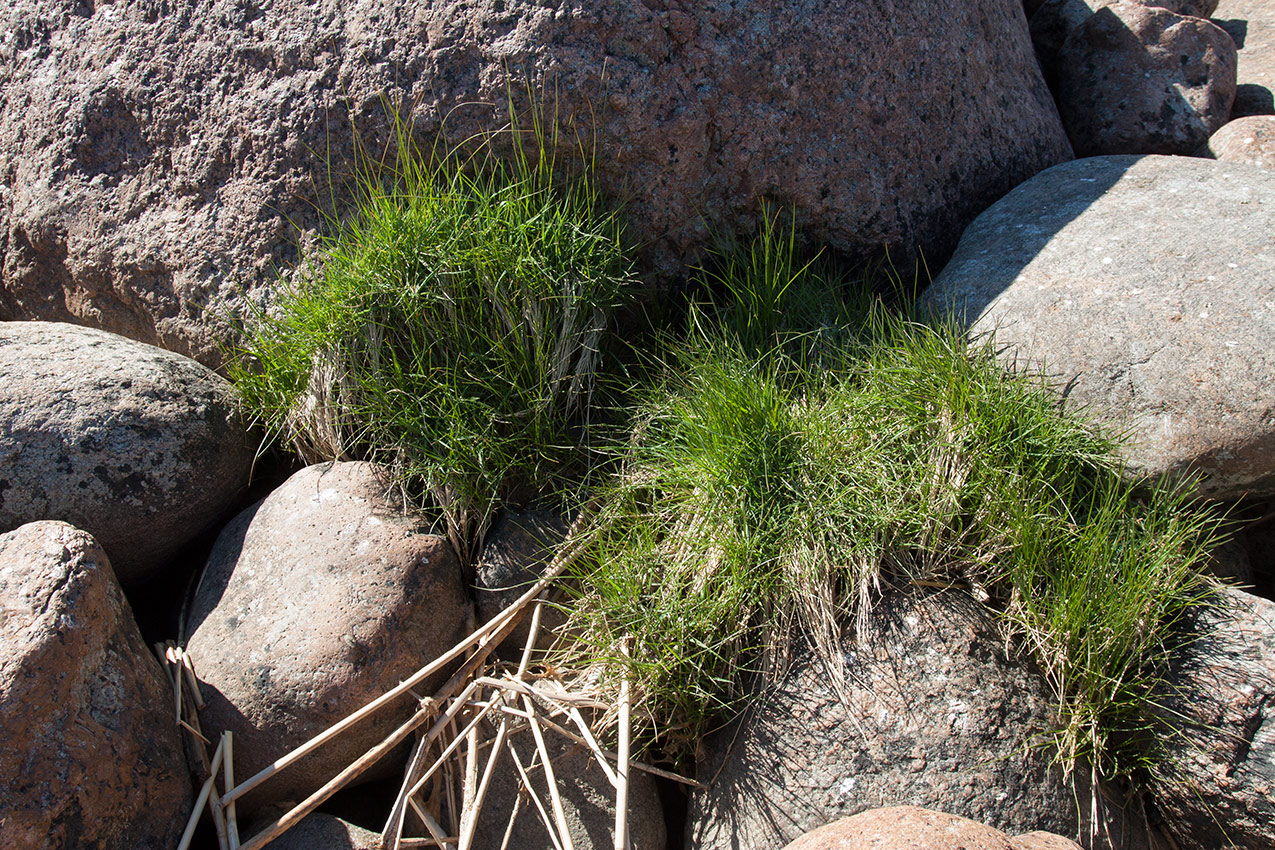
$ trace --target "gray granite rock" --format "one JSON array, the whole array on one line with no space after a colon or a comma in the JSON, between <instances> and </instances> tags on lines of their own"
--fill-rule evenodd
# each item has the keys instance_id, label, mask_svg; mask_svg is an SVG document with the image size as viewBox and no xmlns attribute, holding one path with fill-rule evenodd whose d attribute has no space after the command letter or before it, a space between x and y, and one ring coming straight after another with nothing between
<instances>
[{"instance_id":1,"label":"gray granite rock","mask_svg":"<svg viewBox=\"0 0 1275 850\"><path fill-rule=\"evenodd\" d=\"M1172 757L1151 782L1151 796L1179 846L1193 850L1233 847L1243 850L1265 850L1275 846L1275 602L1227 588L1212 605L1201 610L1191 632L1192 638L1172 663L1173 676L1161 697L1167 729L1160 737Z\"/></svg>"},{"instance_id":2,"label":"gray granite rock","mask_svg":"<svg viewBox=\"0 0 1275 850\"><path fill-rule=\"evenodd\" d=\"M849 676L847 699L841 702L822 666L809 659L798 661L788 678L740 722L714 734L706 741L697 776L709 786L692 797L687 847L691 850L759 850L781 846L809 830L836 819L883 806L916 805L966 817L1010 833L1044 830L1064 835L1078 835L1079 814L1072 786L1057 767L1044 737L1053 726L1052 701L1042 680L1022 663L1005 657L1003 639L984 607L959 592L916 593L889 590L873 613L871 631L860 644L844 644Z\"/></svg>"},{"instance_id":3,"label":"gray granite rock","mask_svg":"<svg viewBox=\"0 0 1275 850\"><path fill-rule=\"evenodd\" d=\"M1071 406L1121 429L1129 429L1132 441L1124 455L1137 471L1154 475L1192 471L1203 476L1198 492L1218 499L1275 492L1275 347L1275 255L1269 238L1275 227L1275 173L1246 166L1188 157L1096 157L1059 166L1024 184L984 213L964 234L957 254L922 296L922 306L933 313L951 313L975 335L994 332L1005 363L1046 374Z\"/></svg>"},{"instance_id":4,"label":"gray granite rock","mask_svg":"<svg viewBox=\"0 0 1275 850\"><path fill-rule=\"evenodd\" d=\"M898 263L920 247L932 264L949 256L962 226L1018 182L1072 154L1033 55L1019 0L865 0L847 5L798 0L706 0L698 3L349 0L150 0L70 4L62 0L10 0L0 10L0 318L73 319L216 362L219 312L267 295L278 270L294 263L297 243L321 224L321 210L344 212L351 192L328 177L351 173L356 133L376 156L392 131L385 103L413 122L427 151L442 124L453 141L506 125L509 97L524 108L529 92L560 125L559 171L566 172L585 150L596 165L596 186L624 206L630 233L654 279L677 278L719 235L755 228L762 198L794 212L802 230L847 256L877 256L887 245Z\"/></svg>"},{"instance_id":5,"label":"gray granite rock","mask_svg":"<svg viewBox=\"0 0 1275 850\"><path fill-rule=\"evenodd\" d=\"M1238 49L1237 90L1232 117L1275 114L1275 5L1266 0L1220 0L1213 16L1215 22L1231 34Z\"/></svg>"},{"instance_id":6,"label":"gray granite rock","mask_svg":"<svg viewBox=\"0 0 1275 850\"><path fill-rule=\"evenodd\" d=\"M455 553L444 538L424 532L412 518L403 516L373 465L366 463L319 464L303 470L227 526L214 547L191 606L187 647L200 678L207 707L200 716L206 734L234 731L236 775L247 777L388 690L450 648L472 628L472 610ZM241 806L246 811L283 800L304 798L404 722L413 711L413 699L405 698L393 711L384 711L248 795ZM420 685L418 693L428 696L447 676L446 670ZM380 774L373 771L361 778L369 780L395 767L389 759Z\"/></svg>"},{"instance_id":7,"label":"gray granite rock","mask_svg":"<svg viewBox=\"0 0 1275 850\"><path fill-rule=\"evenodd\" d=\"M871 810L835 821L812 831L785 846L783 850L1080 850L1080 846L1069 839L1048 833L1036 832L1016 838L971 820L914 806L894 806Z\"/></svg>"},{"instance_id":8,"label":"gray granite rock","mask_svg":"<svg viewBox=\"0 0 1275 850\"><path fill-rule=\"evenodd\" d=\"M119 579L129 583L160 568L168 557L226 512L247 484L255 449L240 418L235 394L229 383L192 359L108 333L61 323L0 322L0 532L44 518L66 521L92 534L109 554Z\"/></svg>"}]
</instances>

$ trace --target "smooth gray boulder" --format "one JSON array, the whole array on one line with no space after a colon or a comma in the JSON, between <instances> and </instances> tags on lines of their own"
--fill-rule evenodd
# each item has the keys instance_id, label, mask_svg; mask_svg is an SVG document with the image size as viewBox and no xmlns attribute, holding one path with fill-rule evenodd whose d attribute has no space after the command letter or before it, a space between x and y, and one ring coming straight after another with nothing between
<instances>
[{"instance_id":1,"label":"smooth gray boulder","mask_svg":"<svg viewBox=\"0 0 1275 850\"><path fill-rule=\"evenodd\" d=\"M59 323L3 321L0 325L0 532L37 520L63 520L92 534L109 554L120 581L135 581L162 567L167 558L228 511L247 484L255 449L240 418L236 393L227 381L189 358L102 331Z\"/></svg>"},{"instance_id":2,"label":"smooth gray boulder","mask_svg":"<svg viewBox=\"0 0 1275 850\"><path fill-rule=\"evenodd\" d=\"M195 594L187 629L187 651L193 660L207 705L200 717L206 735L234 732L236 776L247 777L374 699L453 646L473 627L472 605L464 589L459 563L447 539L425 532L411 516L405 516L372 463L319 464L303 470L229 524L217 540ZM290 768L245 797L241 808L247 812L275 802L304 798L407 720L415 708L410 696ZM417 691L428 696L449 674L446 670L421 684ZM361 779L371 779L395 768L390 758Z\"/></svg>"},{"instance_id":3,"label":"smooth gray boulder","mask_svg":"<svg viewBox=\"0 0 1275 850\"><path fill-rule=\"evenodd\" d=\"M1197 850L1231 847L1241 850L1267 850L1275 845L1275 603L1234 589L1225 589L1207 606L1201 609L1190 631L1191 638L1171 662L1172 676L1159 699L1166 728L1158 737L1171 758L1150 782L1151 798L1180 847Z\"/></svg>"},{"instance_id":4,"label":"smooth gray boulder","mask_svg":"<svg viewBox=\"0 0 1275 850\"><path fill-rule=\"evenodd\" d=\"M60 0L13 0L0 9L0 318L71 318L213 362L218 360L216 316L271 290L276 271L294 263L297 243L321 224L321 210L343 212L351 192L332 176L352 173L356 133L375 157L393 130L385 103L413 123L427 152L441 126L454 142L507 125L510 97L521 110L534 98L548 123L559 121L559 173L591 159L600 191L623 205L629 235L657 280L678 279L720 235L755 229L762 199L794 212L801 229L849 257L879 256L886 246L899 264L920 248L931 263L942 263L965 223L1015 184L1072 154L1033 54L1019 0L864 0L851 4L812 4L799 0L705 0L699 3L350 0L181 0L70 4Z\"/></svg>"},{"instance_id":5,"label":"smooth gray boulder","mask_svg":"<svg viewBox=\"0 0 1275 850\"><path fill-rule=\"evenodd\" d=\"M61 522L41 521L0 535L0 845L9 850L170 850L177 844L192 802L192 786L174 714L172 686L142 638L103 549L89 534Z\"/></svg>"},{"instance_id":6,"label":"smooth gray boulder","mask_svg":"<svg viewBox=\"0 0 1275 850\"><path fill-rule=\"evenodd\" d=\"M964 234L955 257L922 296L921 307L934 315L952 315L975 336L993 333L1005 363L1047 375L1070 405L1131 435L1124 455L1135 471L1151 475L1189 473L1200 474L1199 493L1219 499L1275 493L1275 249L1275 173L1247 166L1188 157L1093 157L1059 166L1024 184L979 217Z\"/></svg>"},{"instance_id":7,"label":"smooth gray boulder","mask_svg":"<svg viewBox=\"0 0 1275 850\"><path fill-rule=\"evenodd\" d=\"M870 632L859 645L849 638L843 647L849 676L847 700L840 700L822 665L807 658L798 661L787 679L739 721L707 738L697 775L709 788L692 796L687 850L769 850L838 818L884 806L910 805L946 811L1012 834L1041 830L1077 836L1080 820L1076 792L1055 763L1048 741L1054 703L1042 679L1023 662L1006 657L1003 637L985 607L957 591L931 593L890 590L876 606Z\"/></svg>"}]
</instances>

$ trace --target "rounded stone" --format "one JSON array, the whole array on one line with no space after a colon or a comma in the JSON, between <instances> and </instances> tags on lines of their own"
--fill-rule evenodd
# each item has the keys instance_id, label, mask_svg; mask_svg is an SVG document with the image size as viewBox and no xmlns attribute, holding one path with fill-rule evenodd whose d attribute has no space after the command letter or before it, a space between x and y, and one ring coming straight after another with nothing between
<instances>
[{"instance_id":1,"label":"rounded stone","mask_svg":"<svg viewBox=\"0 0 1275 850\"><path fill-rule=\"evenodd\" d=\"M189 358L98 330L59 323L0 322L0 531L38 520L62 520L91 533L105 549L121 582L144 578L227 510L248 482L254 451L238 412L237 398L229 382Z\"/></svg>"}]
</instances>

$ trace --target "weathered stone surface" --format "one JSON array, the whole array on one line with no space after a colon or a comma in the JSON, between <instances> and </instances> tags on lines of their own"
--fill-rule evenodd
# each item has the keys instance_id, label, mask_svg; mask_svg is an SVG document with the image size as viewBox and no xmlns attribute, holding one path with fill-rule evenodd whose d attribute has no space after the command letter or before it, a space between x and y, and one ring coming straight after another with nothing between
<instances>
[{"instance_id":1,"label":"weathered stone surface","mask_svg":"<svg viewBox=\"0 0 1275 850\"><path fill-rule=\"evenodd\" d=\"M615 790L607 776L586 749L549 730L545 736L570 836L575 848L608 848L614 846ZM668 846L664 812L651 775L632 768L629 789L629 836L632 850L664 850ZM497 762L483 812L476 829L474 848L500 848L518 793L517 770L507 750ZM508 845L523 850L553 850L554 844L533 805L523 799ZM510 737L523 765L530 773L535 792L548 808L550 799L543 771L530 766L538 762L536 745L530 730L524 730ZM538 683L537 688L547 688L546 683Z\"/></svg>"},{"instance_id":2,"label":"weathered stone surface","mask_svg":"<svg viewBox=\"0 0 1275 850\"><path fill-rule=\"evenodd\" d=\"M839 820L809 832L786 846L783 850L1079 850L1078 844L1060 836L1037 832L1018 838L1012 838L999 831L965 818L912 806L897 806L871 810Z\"/></svg>"},{"instance_id":3,"label":"weathered stone surface","mask_svg":"<svg viewBox=\"0 0 1275 850\"><path fill-rule=\"evenodd\" d=\"M1275 171L1275 115L1261 115L1241 118L1226 124L1211 137L1206 148L1207 154L1219 160L1241 163Z\"/></svg>"},{"instance_id":4,"label":"weathered stone surface","mask_svg":"<svg viewBox=\"0 0 1275 850\"><path fill-rule=\"evenodd\" d=\"M840 4L804 0L554 3L531 0L411 3L400 0L133 1L69 6L61 0L17 0L0 13L0 204L0 318L59 318L105 327L213 362L218 356L204 305L237 303L241 291L260 296L277 269L294 261L295 225L310 231L330 197L325 175L350 173L354 126L375 152L390 132L381 95L414 121L425 146L445 119L452 140L507 124L506 101L526 101L527 88L563 126L562 168L584 148L595 160L597 185L624 205L631 235L658 276L679 275L717 235L755 227L761 198L794 210L801 228L848 256L878 255L886 245L899 262L919 246L931 262L943 262L963 225L1018 182L1072 155L1031 50L1019 0L888 0ZM349 194L335 187L338 208Z\"/></svg>"},{"instance_id":5,"label":"weathered stone surface","mask_svg":"<svg viewBox=\"0 0 1275 850\"><path fill-rule=\"evenodd\" d=\"M1231 34L1238 48L1237 93L1232 112L1234 118L1250 115L1275 114L1275 5L1266 0L1220 0L1214 14L1215 22Z\"/></svg>"},{"instance_id":6,"label":"weathered stone surface","mask_svg":"<svg viewBox=\"0 0 1275 850\"><path fill-rule=\"evenodd\" d=\"M1078 156L1130 153L1192 154L1206 143L1209 136L1229 120L1236 87L1236 48L1230 35L1209 21L1175 14L1165 9L1119 0L1098 10L1069 31L1057 53L1053 70L1054 89L1063 123Z\"/></svg>"},{"instance_id":7,"label":"weathered stone surface","mask_svg":"<svg viewBox=\"0 0 1275 850\"><path fill-rule=\"evenodd\" d=\"M1133 441L1124 455L1135 469L1154 475L1192 470L1201 474L1200 493L1220 499L1275 490L1275 402L1269 382L1275 366L1275 256L1269 240L1275 226L1275 174L1247 166L1188 157L1096 157L1050 169L985 212L966 232L955 257L923 295L923 306L934 312L952 311L975 335L994 331L1007 361L1049 375L1070 404L1122 428L1130 428Z\"/></svg>"},{"instance_id":8,"label":"weathered stone surface","mask_svg":"<svg viewBox=\"0 0 1275 850\"><path fill-rule=\"evenodd\" d=\"M1052 728L1051 700L1042 681L1022 664L1005 658L1004 643L985 608L956 592L923 595L891 590L879 603L863 645L845 644L849 691L845 704L837 697L821 664L799 660L790 677L741 721L709 737L697 773L710 786L692 797L688 848L754 850L776 847L836 818L887 805L918 805L958 814L1009 832L1044 830L1062 834L1078 834L1076 797L1039 737Z\"/></svg>"},{"instance_id":9,"label":"weathered stone surface","mask_svg":"<svg viewBox=\"0 0 1275 850\"><path fill-rule=\"evenodd\" d=\"M233 390L226 381L191 359L105 332L58 323L0 322L0 531L45 518L63 520L92 533L110 555L118 577L125 582L145 576L226 511L248 480L254 449L240 420Z\"/></svg>"},{"instance_id":10,"label":"weathered stone surface","mask_svg":"<svg viewBox=\"0 0 1275 850\"><path fill-rule=\"evenodd\" d=\"M1179 845L1194 850L1234 847L1246 850L1275 847L1275 603L1237 590L1222 590L1214 606L1200 611L1193 639L1173 662L1171 683L1161 696L1165 708L1164 721L1174 732L1163 737L1173 757L1151 784L1153 800Z\"/></svg>"},{"instance_id":11,"label":"weathered stone surface","mask_svg":"<svg viewBox=\"0 0 1275 850\"><path fill-rule=\"evenodd\" d=\"M171 686L143 642L104 551L90 535L61 522L35 522L0 536L0 749L0 845L10 850L132 850L169 850L177 844L189 809L192 789L173 715Z\"/></svg>"},{"instance_id":12,"label":"weathered stone surface","mask_svg":"<svg viewBox=\"0 0 1275 850\"><path fill-rule=\"evenodd\" d=\"M317 813L307 816L296 825L269 843L271 850L381 850L380 834L357 826L332 815ZM246 830L241 837L246 841L255 833L251 830Z\"/></svg>"},{"instance_id":13,"label":"weathered stone surface","mask_svg":"<svg viewBox=\"0 0 1275 850\"><path fill-rule=\"evenodd\" d=\"M540 578L555 556L567 533L569 524L564 518L545 511L508 511L503 514L488 534L475 569L475 590L477 622L484 625L523 595L532 583ZM525 618L496 651L503 657L513 661L520 658L529 633L529 618ZM552 643L552 632L566 622L566 614L550 604L542 609L539 644L543 649Z\"/></svg>"},{"instance_id":14,"label":"weathered stone surface","mask_svg":"<svg viewBox=\"0 0 1275 850\"><path fill-rule=\"evenodd\" d=\"M300 471L260 503L237 517L218 538L192 603L188 644L208 705L200 717L206 732L234 731L236 774L246 777L381 694L455 644L472 626L472 611L454 552L444 538L422 532L411 518L402 516L371 463L320 464ZM409 698L395 711L384 712L278 776L244 799L246 808L306 796L405 721L414 708ZM418 688L427 695L446 678L443 673Z\"/></svg>"}]
</instances>

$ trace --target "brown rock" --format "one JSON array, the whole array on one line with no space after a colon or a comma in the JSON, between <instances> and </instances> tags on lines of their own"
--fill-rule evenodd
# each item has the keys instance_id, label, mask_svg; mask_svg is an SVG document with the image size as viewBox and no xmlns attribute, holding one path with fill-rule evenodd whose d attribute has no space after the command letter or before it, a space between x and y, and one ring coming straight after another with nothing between
<instances>
[{"instance_id":1,"label":"brown rock","mask_svg":"<svg viewBox=\"0 0 1275 850\"><path fill-rule=\"evenodd\" d=\"M1211 137L1206 149L1207 154L1219 160L1241 163L1275 171L1275 115L1261 115L1240 118L1225 125Z\"/></svg>"},{"instance_id":2,"label":"brown rock","mask_svg":"<svg viewBox=\"0 0 1275 850\"><path fill-rule=\"evenodd\" d=\"M1214 14L1215 21L1231 35L1238 49L1237 92L1231 117L1275 114L1275 13L1275 5L1266 0L1220 0Z\"/></svg>"},{"instance_id":3,"label":"brown rock","mask_svg":"<svg viewBox=\"0 0 1275 850\"><path fill-rule=\"evenodd\" d=\"M1058 107L1074 149L1079 156L1128 153L1192 154L1229 119L1235 93L1236 51L1230 35L1208 21L1177 15L1167 10L1120 0L1095 12L1070 31L1058 52L1055 72Z\"/></svg>"},{"instance_id":4,"label":"brown rock","mask_svg":"<svg viewBox=\"0 0 1275 850\"><path fill-rule=\"evenodd\" d=\"M9 850L171 850L181 835L193 791L173 716L171 685L142 640L104 551L89 535L61 522L36 522L0 536L0 750L0 845Z\"/></svg>"},{"instance_id":5,"label":"brown rock","mask_svg":"<svg viewBox=\"0 0 1275 850\"><path fill-rule=\"evenodd\" d=\"M1172 678L1159 699L1164 707L1163 720L1167 728L1161 737L1170 758L1151 783L1152 798L1179 846L1193 850L1233 847L1243 850L1265 850L1275 846L1275 603L1237 590L1225 589L1213 604L1201 609L1190 640L1172 661Z\"/></svg>"},{"instance_id":6,"label":"brown rock","mask_svg":"<svg viewBox=\"0 0 1275 850\"><path fill-rule=\"evenodd\" d=\"M968 819L912 806L897 806L866 811L813 830L787 845L783 850L1079 850L1078 844L1060 836L1036 832L1018 839L1011 838L1004 833Z\"/></svg>"},{"instance_id":7,"label":"brown rock","mask_svg":"<svg viewBox=\"0 0 1275 850\"><path fill-rule=\"evenodd\" d=\"M472 626L472 606L464 591L459 564L446 539L423 532L412 518L402 516L371 463L320 464L300 471L259 504L245 511L224 530L213 549L192 603L188 644L209 706L200 714L205 732L234 731L236 775L247 777L386 691L455 644ZM412 700L406 699L393 711L383 712L245 797L245 808L306 796L384 737L413 712ZM446 677L446 672L420 685L419 694L430 694Z\"/></svg>"},{"instance_id":8,"label":"brown rock","mask_svg":"<svg viewBox=\"0 0 1275 850\"><path fill-rule=\"evenodd\" d=\"M1219 500L1275 492L1275 432L1269 376L1275 372L1275 256L1270 249L1270 235L1275 229L1275 173L1247 166L1192 157L1094 157L1054 168L1021 186L984 213L966 232L955 257L922 296L931 311L950 312L976 335L994 332L1006 363L1048 376L1070 405L1131 434L1123 455L1136 471L1150 475L1199 473L1199 493Z\"/></svg>"},{"instance_id":9,"label":"brown rock","mask_svg":"<svg viewBox=\"0 0 1275 850\"><path fill-rule=\"evenodd\" d=\"M225 380L191 359L105 332L58 323L0 322L0 532L41 519L64 520L90 532L108 552L122 581L144 577L224 513L247 483L254 451L239 415L235 392Z\"/></svg>"},{"instance_id":10,"label":"brown rock","mask_svg":"<svg viewBox=\"0 0 1275 850\"><path fill-rule=\"evenodd\" d=\"M525 102L528 89L562 125L562 169L584 148L596 163L598 187L624 203L631 236L660 280L681 276L717 235L755 228L761 198L794 212L801 230L849 257L878 256L885 246L902 265L917 248L941 265L964 224L1015 184L1072 154L1037 66L1016 0L888 0L812 6L799 0L575 3L371 0L177 0L68 5L60 0L13 0L0 13L0 203L0 318L57 318L100 326L215 363L218 332L209 317L271 287L275 270L292 265L300 233L314 230L330 198L342 212L350 192L327 184L328 175L351 173L355 129L377 153L393 128L382 110L386 101L411 114L427 151L444 120L454 141L507 124L507 98Z\"/></svg>"},{"instance_id":11,"label":"brown rock","mask_svg":"<svg viewBox=\"0 0 1275 850\"><path fill-rule=\"evenodd\" d=\"M870 633L861 645L847 639L848 693L844 702L832 688L822 664L799 659L788 678L742 720L706 739L697 774L709 787L692 795L687 850L760 850L777 847L830 820L886 805L924 806L959 814L1009 832L1040 830L1076 835L1080 821L1076 791L1053 762L1056 754L1046 746L1032 746L1053 727L1052 700L1040 678L1024 664L1005 656L1003 639L985 608L960 593L916 594L892 590L877 604Z\"/></svg>"}]
</instances>

